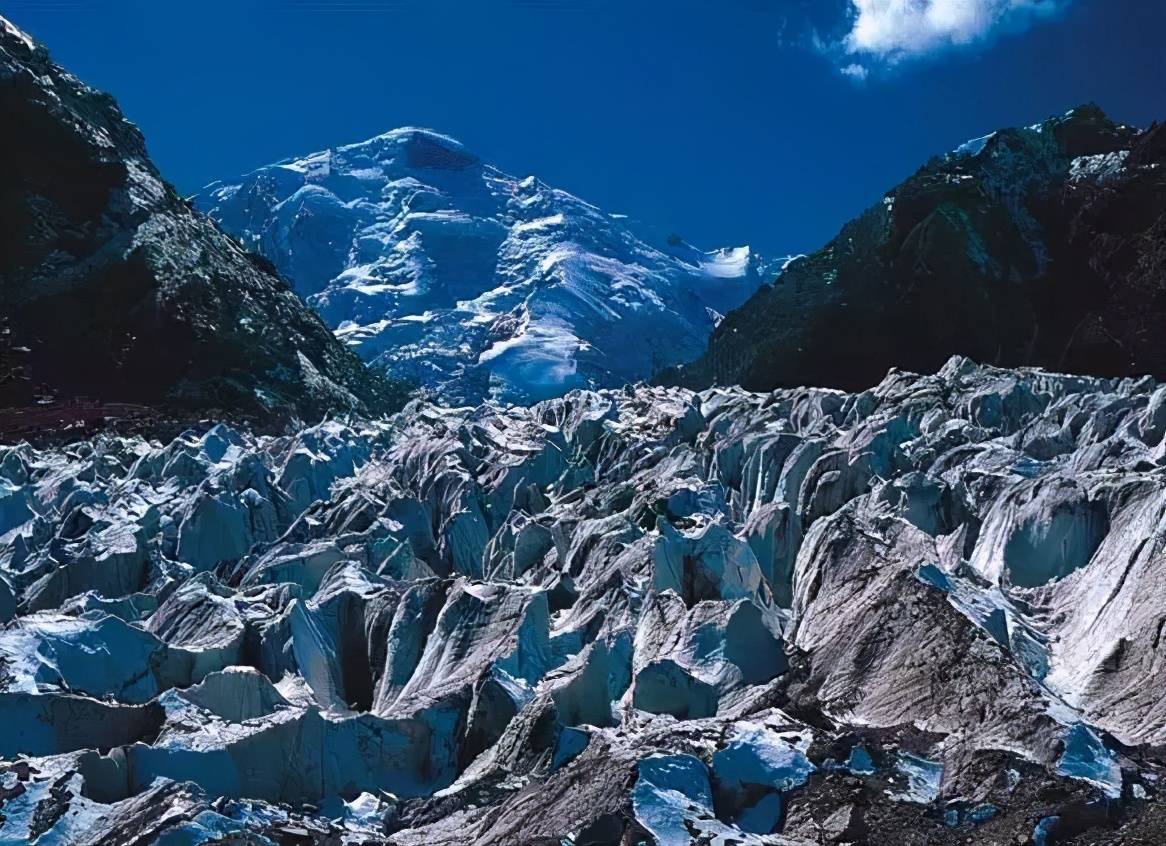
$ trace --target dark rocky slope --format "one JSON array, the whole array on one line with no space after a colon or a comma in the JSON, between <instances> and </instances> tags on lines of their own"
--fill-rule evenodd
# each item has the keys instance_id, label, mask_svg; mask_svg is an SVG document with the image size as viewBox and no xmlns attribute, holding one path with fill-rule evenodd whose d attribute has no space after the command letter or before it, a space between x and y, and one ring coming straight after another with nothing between
<instances>
[{"instance_id":1,"label":"dark rocky slope","mask_svg":"<svg viewBox=\"0 0 1166 846\"><path fill-rule=\"evenodd\" d=\"M862 843L894 845L1163 843L1166 699L1160 679L1166 655L1166 385L985 368L955 358L932 377L894 371L874 389L852 394L817 389L758 394L659 388L575 393L534 406L451 410L415 403L389 421L321 424L288 437L257 437L222 426L166 444L105 436L60 449L0 447L0 806L3 843L174 843L656 846Z\"/></svg>"},{"instance_id":2,"label":"dark rocky slope","mask_svg":"<svg viewBox=\"0 0 1166 846\"><path fill-rule=\"evenodd\" d=\"M891 366L929 372L954 353L1005 366L1032 365L1106 376L1150 374L1166 378L1166 128L1157 125L1145 131L1116 125L1091 105L1033 127L999 131L934 160L843 229L824 249L792 263L776 281L723 319L702 359L662 375L662 382L700 387L712 384L740 384L752 390L806 384L856 389L877 380Z\"/></svg>"},{"instance_id":3,"label":"dark rocky slope","mask_svg":"<svg viewBox=\"0 0 1166 846\"><path fill-rule=\"evenodd\" d=\"M183 201L149 161L141 132L124 118L112 97L89 88L53 63L45 50L0 17L0 161L0 341L0 406L27 406L40 394L196 410L212 408L259 418L292 414L317 415L329 409L384 410L394 401L395 387L367 371L266 263L249 254Z\"/></svg>"}]
</instances>

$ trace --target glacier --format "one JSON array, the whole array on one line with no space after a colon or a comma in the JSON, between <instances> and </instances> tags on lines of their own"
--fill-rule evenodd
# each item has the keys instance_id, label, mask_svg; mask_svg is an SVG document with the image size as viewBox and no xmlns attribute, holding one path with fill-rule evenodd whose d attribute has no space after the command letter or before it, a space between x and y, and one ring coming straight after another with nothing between
<instances>
[{"instance_id":1,"label":"glacier","mask_svg":"<svg viewBox=\"0 0 1166 846\"><path fill-rule=\"evenodd\" d=\"M1116 825L1156 826L1166 715L1153 668L1160 664L1166 496L1166 388L1150 379L1103 379L991 368L957 357L932 376L895 371L868 391L630 388L578 392L525 407L493 402L458 409L417 400L389 419L338 418L276 436L218 423L164 441L106 433L62 446L0 446L0 476L11 501L0 537L0 716L0 843L347 844L707 843L764 846L903 840L908 843L1092 842Z\"/></svg>"},{"instance_id":2,"label":"glacier","mask_svg":"<svg viewBox=\"0 0 1166 846\"><path fill-rule=\"evenodd\" d=\"M249 248L267 257L345 342L367 362L426 388L429 395L451 404L475 404L488 397L501 402L534 402L581 388L615 387L648 379L661 370L700 356L720 316L741 304L779 269L744 247L703 252L675 237L656 241L624 216L607 214L584 200L532 177L515 178L481 160L458 141L431 130L403 127L360 143L341 146L264 167L239 178L212 183L194 198L197 205Z\"/></svg>"}]
</instances>

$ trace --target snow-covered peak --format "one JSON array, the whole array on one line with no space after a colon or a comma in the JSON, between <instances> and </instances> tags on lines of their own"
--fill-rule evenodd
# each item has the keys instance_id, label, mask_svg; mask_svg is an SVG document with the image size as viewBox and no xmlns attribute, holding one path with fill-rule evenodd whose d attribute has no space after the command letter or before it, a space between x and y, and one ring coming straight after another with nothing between
<instances>
[{"instance_id":1,"label":"snow-covered peak","mask_svg":"<svg viewBox=\"0 0 1166 846\"><path fill-rule=\"evenodd\" d=\"M417 140L435 144L449 148L464 151L465 147L461 142L450 136L427 127L406 126L391 129L373 138L351 144L342 149L355 149L372 145L382 142L404 143Z\"/></svg>"},{"instance_id":2,"label":"snow-covered peak","mask_svg":"<svg viewBox=\"0 0 1166 846\"><path fill-rule=\"evenodd\" d=\"M430 129L414 127L405 127L392 130L368 140L340 147L337 152L352 160L364 155L383 164L399 163L404 167L416 169L459 169L477 164L480 160L460 142L453 138Z\"/></svg>"},{"instance_id":3,"label":"snow-covered peak","mask_svg":"<svg viewBox=\"0 0 1166 846\"><path fill-rule=\"evenodd\" d=\"M705 253L675 238L658 245L621 215L611 215L578 197L531 176L516 178L486 163L458 141L433 130L409 127L268 166L239 178L209 185L197 200L223 227L272 260L344 340L366 359L428 387L449 402L471 402L490 396L506 401L535 401L579 387L608 387L649 378L659 370L700 356L720 315L744 302L775 271L746 246Z\"/></svg>"}]
</instances>

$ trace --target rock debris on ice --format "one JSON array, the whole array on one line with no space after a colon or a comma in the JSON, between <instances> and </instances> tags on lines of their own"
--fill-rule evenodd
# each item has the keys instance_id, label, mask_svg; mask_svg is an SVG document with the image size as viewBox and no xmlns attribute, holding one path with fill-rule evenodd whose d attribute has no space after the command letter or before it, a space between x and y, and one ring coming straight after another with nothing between
<instances>
[{"instance_id":1,"label":"rock debris on ice","mask_svg":"<svg viewBox=\"0 0 1166 846\"><path fill-rule=\"evenodd\" d=\"M60 448L0 447L5 503L0 568L10 618L0 635L2 842L196 843L234 837L259 842L450 844L689 842L768 844L841 841L918 813L952 836L1046 818L1048 843L1087 817L1095 802L1155 794L1166 714L1156 685L1166 545L1166 390L1149 380L1104 380L978 367L957 357L932 377L896 372L860 394L803 389L764 394L639 387L572 394L534 405L450 409L418 401L385 421L334 420L274 438L220 425L164 443L106 435ZM1045 788L1067 798L1051 805L1032 798Z\"/></svg>"}]
</instances>

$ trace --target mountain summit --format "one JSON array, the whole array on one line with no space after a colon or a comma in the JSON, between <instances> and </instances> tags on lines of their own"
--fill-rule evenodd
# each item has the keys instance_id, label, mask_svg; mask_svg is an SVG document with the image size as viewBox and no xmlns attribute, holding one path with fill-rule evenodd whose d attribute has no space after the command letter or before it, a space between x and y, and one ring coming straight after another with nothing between
<instances>
[{"instance_id":1,"label":"mountain summit","mask_svg":"<svg viewBox=\"0 0 1166 846\"><path fill-rule=\"evenodd\" d=\"M452 138L426 129L402 128L365 141L283 161L207 187L195 201L226 229L272 261L345 341L367 361L428 387L448 402L475 402L489 395L504 401L536 401L580 387L611 387L651 377L656 371L699 356L721 314L745 301L770 272L747 247L704 254L678 241L658 248L647 243L622 216L608 214L574 196L531 177L517 179L484 162Z\"/></svg>"}]
</instances>

